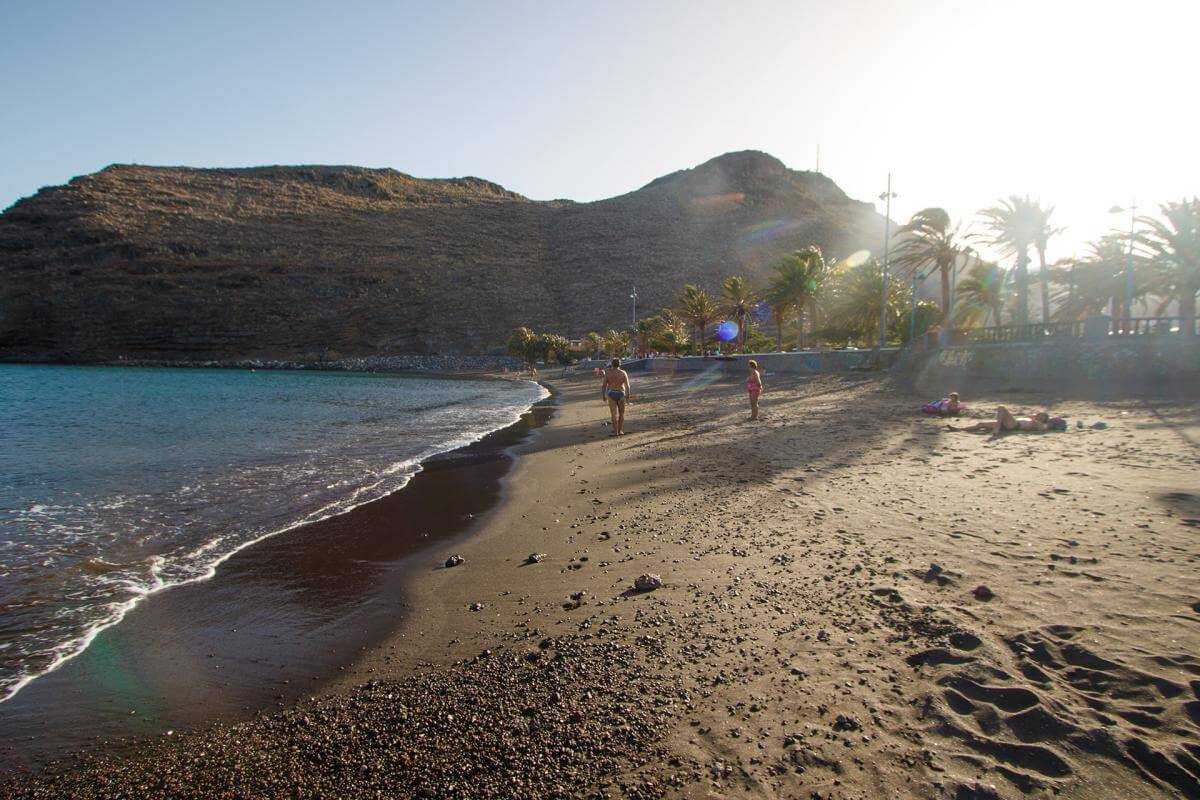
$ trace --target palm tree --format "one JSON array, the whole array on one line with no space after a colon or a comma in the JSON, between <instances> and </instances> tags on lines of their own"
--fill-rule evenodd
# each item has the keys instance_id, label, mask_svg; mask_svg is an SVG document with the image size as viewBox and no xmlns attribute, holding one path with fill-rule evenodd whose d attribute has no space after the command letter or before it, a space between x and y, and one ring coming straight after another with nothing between
<instances>
[{"instance_id":1,"label":"palm tree","mask_svg":"<svg viewBox=\"0 0 1200 800\"><path fill-rule=\"evenodd\" d=\"M595 358L599 359L601 348L603 341L601 336L595 332L590 332L583 338L587 343L590 353L592 353Z\"/></svg>"},{"instance_id":2,"label":"palm tree","mask_svg":"<svg viewBox=\"0 0 1200 800\"><path fill-rule=\"evenodd\" d=\"M771 318L777 329L777 345L779 353L785 350L783 342L783 327L795 317L795 307L779 298L773 297L767 300Z\"/></svg>"},{"instance_id":3,"label":"palm tree","mask_svg":"<svg viewBox=\"0 0 1200 800\"><path fill-rule=\"evenodd\" d=\"M1036 200L1031 203L1030 215L1032 220L1035 224L1033 230L1033 246L1038 257L1041 294L1042 315L1041 322L1047 322L1050 318L1050 301L1048 273L1046 258L1046 252L1049 238L1063 232L1064 228L1055 227L1050 224L1050 218L1056 208L1052 205L1043 207L1040 201Z\"/></svg>"},{"instance_id":4,"label":"palm tree","mask_svg":"<svg viewBox=\"0 0 1200 800\"><path fill-rule=\"evenodd\" d=\"M718 308L713 298L702 289L693 284L687 284L684 289L678 301L680 317L698 330L701 354L705 351L707 326L718 317Z\"/></svg>"},{"instance_id":5,"label":"palm tree","mask_svg":"<svg viewBox=\"0 0 1200 800\"><path fill-rule=\"evenodd\" d=\"M522 325L514 330L507 343L507 352L512 356L521 359L522 363L527 365L533 360L530 355L533 349L535 335L532 330Z\"/></svg>"},{"instance_id":6,"label":"palm tree","mask_svg":"<svg viewBox=\"0 0 1200 800\"><path fill-rule=\"evenodd\" d=\"M912 303L910 298L909 308L900 316L898 328L900 334L901 342L907 344L915 337L921 337L932 328L942 322L941 309L938 303L927 300L922 300Z\"/></svg>"},{"instance_id":7,"label":"palm tree","mask_svg":"<svg viewBox=\"0 0 1200 800\"><path fill-rule=\"evenodd\" d=\"M1052 290L1052 303L1057 302L1059 307L1052 310L1052 319L1062 319L1066 318L1061 310L1062 304L1072 304L1076 286L1075 279L1079 261L1074 255L1066 258L1060 258L1048 267L1051 284L1057 288Z\"/></svg>"},{"instance_id":8,"label":"palm tree","mask_svg":"<svg viewBox=\"0 0 1200 800\"><path fill-rule=\"evenodd\" d=\"M650 350L650 342L663 330L663 322L661 318L653 315L652 317L641 319L637 321L633 328L633 332L636 336L639 347L643 352Z\"/></svg>"},{"instance_id":9,"label":"palm tree","mask_svg":"<svg viewBox=\"0 0 1200 800\"><path fill-rule=\"evenodd\" d=\"M738 325L738 337L739 351L744 353L749 320L753 319L754 306L757 300L756 294L752 291L744 277L740 276L728 276L722 284L722 305L721 312L733 320Z\"/></svg>"},{"instance_id":10,"label":"palm tree","mask_svg":"<svg viewBox=\"0 0 1200 800\"><path fill-rule=\"evenodd\" d=\"M880 303L883 292L883 277L881 264L873 258L842 270L838 275L834 306L830 315L836 324L857 333L864 344L878 341L880 320ZM910 289L902 281L888 281L887 314L897 320L909 302Z\"/></svg>"},{"instance_id":11,"label":"palm tree","mask_svg":"<svg viewBox=\"0 0 1200 800\"><path fill-rule=\"evenodd\" d=\"M768 294L773 311L777 308L784 313L776 319L780 335L780 347L782 351L782 318L795 312L798 322L798 332L797 349L804 349L804 313L818 295L827 274L827 267L819 247L811 245L782 258L772 273Z\"/></svg>"},{"instance_id":12,"label":"palm tree","mask_svg":"<svg viewBox=\"0 0 1200 800\"><path fill-rule=\"evenodd\" d=\"M1060 295L1060 303L1055 315L1060 320L1078 320L1102 313L1104 309L1124 294L1124 272L1127 261L1126 249L1128 238L1126 234L1114 233L1088 245L1088 252L1085 257L1064 266L1068 271L1066 295Z\"/></svg>"},{"instance_id":13,"label":"palm tree","mask_svg":"<svg viewBox=\"0 0 1200 800\"><path fill-rule=\"evenodd\" d=\"M916 212L907 224L897 230L896 237L903 237L893 252L891 260L899 272L910 274L937 269L940 279L942 317L949 318L952 273L961 259L974 253L959 234L960 226L952 224L948 214L943 208L931 207Z\"/></svg>"},{"instance_id":14,"label":"palm tree","mask_svg":"<svg viewBox=\"0 0 1200 800\"><path fill-rule=\"evenodd\" d=\"M1137 238L1149 251L1149 257L1163 294L1178 302L1179 316L1183 318L1183 332L1190 334L1194 332L1196 312L1196 297L1200 289L1200 197L1160 205L1162 220L1142 216L1139 221L1143 227Z\"/></svg>"},{"instance_id":15,"label":"palm tree","mask_svg":"<svg viewBox=\"0 0 1200 800\"><path fill-rule=\"evenodd\" d=\"M986 233L980 238L997 249L1003 257L1016 257L1015 279L1017 286L1017 325L1028 324L1028 277L1029 249L1037 240L1043 216L1038 206L1027 196L1011 195L996 205L979 211Z\"/></svg>"},{"instance_id":16,"label":"palm tree","mask_svg":"<svg viewBox=\"0 0 1200 800\"><path fill-rule=\"evenodd\" d=\"M605 346L610 356L617 357L625 354L628 350L630 342L630 333L615 329L611 329L605 333L604 338Z\"/></svg>"},{"instance_id":17,"label":"palm tree","mask_svg":"<svg viewBox=\"0 0 1200 800\"><path fill-rule=\"evenodd\" d=\"M657 341L661 342L672 356L681 348L686 347L690 341L686 331L683 327L666 327L658 336Z\"/></svg>"},{"instance_id":18,"label":"palm tree","mask_svg":"<svg viewBox=\"0 0 1200 800\"><path fill-rule=\"evenodd\" d=\"M967 273L957 284L956 297L955 320L968 327L983 322L989 322L993 325L1001 325L1001 315L1007 287L1007 271L995 264L976 258Z\"/></svg>"}]
</instances>

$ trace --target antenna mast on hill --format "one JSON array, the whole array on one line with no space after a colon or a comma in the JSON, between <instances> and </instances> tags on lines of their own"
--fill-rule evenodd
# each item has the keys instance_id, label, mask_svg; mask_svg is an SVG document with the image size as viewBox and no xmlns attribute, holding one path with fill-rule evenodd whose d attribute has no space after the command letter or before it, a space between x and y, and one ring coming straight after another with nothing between
<instances>
[{"instance_id":1,"label":"antenna mast on hill","mask_svg":"<svg viewBox=\"0 0 1200 800\"><path fill-rule=\"evenodd\" d=\"M816 147L816 163L815 172L820 173L820 144L818 143Z\"/></svg>"}]
</instances>

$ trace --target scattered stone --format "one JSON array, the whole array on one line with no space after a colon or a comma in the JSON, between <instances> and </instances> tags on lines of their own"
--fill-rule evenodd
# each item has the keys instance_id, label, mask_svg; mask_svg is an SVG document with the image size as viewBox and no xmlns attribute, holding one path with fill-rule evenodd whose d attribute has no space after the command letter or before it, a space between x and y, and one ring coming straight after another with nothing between
<instances>
[{"instance_id":1,"label":"scattered stone","mask_svg":"<svg viewBox=\"0 0 1200 800\"><path fill-rule=\"evenodd\" d=\"M987 585L978 585L973 591L973 595L980 600L990 600L995 596L993 591Z\"/></svg>"},{"instance_id":2,"label":"scattered stone","mask_svg":"<svg viewBox=\"0 0 1200 800\"><path fill-rule=\"evenodd\" d=\"M123 797L217 798L427 798L431 800L588 797L595 787L642 765L667 763L669 754L661 739L672 728L670 716L683 686L654 675L636 649L563 637L554 641L553 655L509 649L399 679L377 680L348 692L300 701L294 709L160 737L133 755L91 755L69 769L22 776L0 773L0 797L25 800L67 797L83 800ZM628 792L606 794L631 800L662 798L665 792L648 788L652 774Z\"/></svg>"},{"instance_id":3,"label":"scattered stone","mask_svg":"<svg viewBox=\"0 0 1200 800\"><path fill-rule=\"evenodd\" d=\"M481 611L484 607L482 603L477 602L470 605L470 611L476 612Z\"/></svg>"},{"instance_id":4,"label":"scattered stone","mask_svg":"<svg viewBox=\"0 0 1200 800\"><path fill-rule=\"evenodd\" d=\"M527 563L533 564L537 563L541 563L548 555L544 553L535 553L528 554Z\"/></svg>"},{"instance_id":5,"label":"scattered stone","mask_svg":"<svg viewBox=\"0 0 1200 800\"><path fill-rule=\"evenodd\" d=\"M661 577L655 574L644 574L638 576L634 582L634 588L639 591L652 591L660 588L663 584Z\"/></svg>"},{"instance_id":6,"label":"scattered stone","mask_svg":"<svg viewBox=\"0 0 1200 800\"><path fill-rule=\"evenodd\" d=\"M452 554L444 563L445 568L451 568L465 563L465 558L457 554Z\"/></svg>"},{"instance_id":7,"label":"scattered stone","mask_svg":"<svg viewBox=\"0 0 1200 800\"><path fill-rule=\"evenodd\" d=\"M843 714L838 714L832 725L833 729L837 731L854 731L861 730L861 725L855 717Z\"/></svg>"}]
</instances>

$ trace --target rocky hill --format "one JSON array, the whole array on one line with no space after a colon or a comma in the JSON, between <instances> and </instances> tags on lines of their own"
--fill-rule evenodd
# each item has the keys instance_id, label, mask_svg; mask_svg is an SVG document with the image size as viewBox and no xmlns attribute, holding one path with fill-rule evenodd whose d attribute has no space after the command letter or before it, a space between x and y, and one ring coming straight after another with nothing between
<instances>
[{"instance_id":1,"label":"rocky hill","mask_svg":"<svg viewBox=\"0 0 1200 800\"><path fill-rule=\"evenodd\" d=\"M533 201L482 179L422 180L392 170L326 166L207 169L114 166L41 191L0 213L0 358L87 360L114 358L307 358L403 353L481 353L497 348L517 324L574 335L628 323L630 287L637 285L640 309L650 311L671 303L685 281L716 289L723 275L738 273L761 280L779 255L812 242L837 256L881 241L883 221L870 204L853 201L822 174L790 170L770 155L749 151L728 154L661 178L629 194L595 202Z\"/></svg>"}]
</instances>

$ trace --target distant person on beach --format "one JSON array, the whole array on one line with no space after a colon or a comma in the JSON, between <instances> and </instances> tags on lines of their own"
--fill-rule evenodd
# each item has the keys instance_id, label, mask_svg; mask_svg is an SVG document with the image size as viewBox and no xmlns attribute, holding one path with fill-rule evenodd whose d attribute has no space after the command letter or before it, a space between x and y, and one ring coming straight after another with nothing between
<instances>
[{"instance_id":1,"label":"distant person on beach","mask_svg":"<svg viewBox=\"0 0 1200 800\"><path fill-rule=\"evenodd\" d=\"M761 373L756 360L752 359L748 361L748 373L746 383L749 399L752 420L759 420L759 397L763 390L763 383Z\"/></svg>"},{"instance_id":2,"label":"distant person on beach","mask_svg":"<svg viewBox=\"0 0 1200 800\"><path fill-rule=\"evenodd\" d=\"M965 405L961 403L957 392L951 392L948 397L922 405L920 411L925 414L936 415L943 417L950 416L958 416L966 409Z\"/></svg>"},{"instance_id":3,"label":"distant person on beach","mask_svg":"<svg viewBox=\"0 0 1200 800\"><path fill-rule=\"evenodd\" d=\"M623 426L627 398L631 398L631 392L628 374L620 366L620 358L613 358L610 367L605 370L601 388L602 397L608 404L612 421L613 430L610 436L624 435Z\"/></svg>"},{"instance_id":4,"label":"distant person on beach","mask_svg":"<svg viewBox=\"0 0 1200 800\"><path fill-rule=\"evenodd\" d=\"M1039 411L1028 417L1015 417L1005 406L999 406L997 411L995 420L980 422L967 426L957 427L950 425L946 426L948 430L957 432L988 433L997 436L1004 432L1015 431L1047 431L1050 418L1049 412Z\"/></svg>"},{"instance_id":5,"label":"distant person on beach","mask_svg":"<svg viewBox=\"0 0 1200 800\"><path fill-rule=\"evenodd\" d=\"M950 392L942 413L946 416L958 416L961 410L960 398L958 392Z\"/></svg>"}]
</instances>

